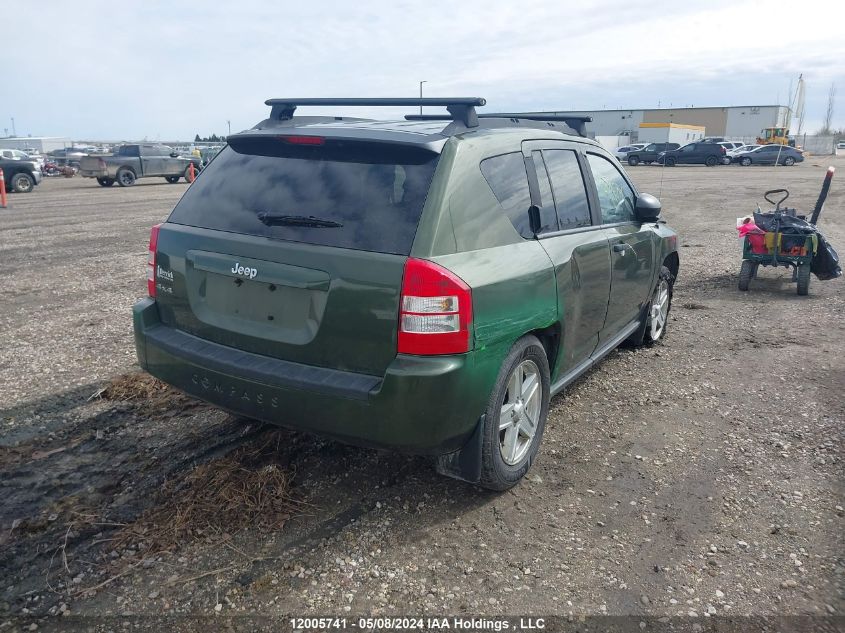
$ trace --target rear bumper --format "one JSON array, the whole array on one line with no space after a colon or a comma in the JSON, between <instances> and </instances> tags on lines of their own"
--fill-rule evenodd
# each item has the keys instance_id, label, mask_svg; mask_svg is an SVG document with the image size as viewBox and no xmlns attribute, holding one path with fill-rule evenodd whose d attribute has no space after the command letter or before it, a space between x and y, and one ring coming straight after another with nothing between
<instances>
[{"instance_id":1,"label":"rear bumper","mask_svg":"<svg viewBox=\"0 0 845 633\"><path fill-rule=\"evenodd\" d=\"M485 408L490 391L488 372L477 370L474 354L428 357L398 355L387 369L384 376L372 376L299 364L250 353L203 340L161 323L155 300L143 299L133 309L136 350L141 367L158 378L192 395L232 412L287 427L333 437L352 444L388 448L411 453L439 455L460 449L473 432Z\"/></svg>"}]
</instances>

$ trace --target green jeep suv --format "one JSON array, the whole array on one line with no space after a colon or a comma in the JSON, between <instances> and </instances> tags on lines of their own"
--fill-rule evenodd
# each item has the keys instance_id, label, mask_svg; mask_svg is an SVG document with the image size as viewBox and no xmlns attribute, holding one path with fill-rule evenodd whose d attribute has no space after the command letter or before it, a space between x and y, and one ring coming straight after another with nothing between
<instances>
[{"instance_id":1,"label":"green jeep suv","mask_svg":"<svg viewBox=\"0 0 845 633\"><path fill-rule=\"evenodd\" d=\"M271 118L228 139L228 144L191 185L166 222L153 228L149 247L148 296L133 307L138 362L146 371L190 394L239 414L353 443L435 456L439 472L501 491L513 485L528 471L539 450L551 398L621 343L650 343L664 336L678 266L677 235L658 219L661 204L653 197L637 191L612 155L585 135L585 117L476 113L484 99L271 99ZM395 121L293 115L298 105L446 106L449 116L418 115Z\"/></svg>"}]
</instances>

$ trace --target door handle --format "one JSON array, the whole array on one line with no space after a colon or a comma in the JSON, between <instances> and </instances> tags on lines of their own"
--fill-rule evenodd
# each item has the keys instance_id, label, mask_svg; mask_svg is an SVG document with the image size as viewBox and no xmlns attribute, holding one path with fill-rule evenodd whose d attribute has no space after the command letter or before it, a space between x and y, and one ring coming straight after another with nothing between
<instances>
[{"instance_id":1,"label":"door handle","mask_svg":"<svg viewBox=\"0 0 845 633\"><path fill-rule=\"evenodd\" d=\"M613 252L621 254L623 257L627 249L632 249L632 247L625 243L618 243L613 245Z\"/></svg>"}]
</instances>

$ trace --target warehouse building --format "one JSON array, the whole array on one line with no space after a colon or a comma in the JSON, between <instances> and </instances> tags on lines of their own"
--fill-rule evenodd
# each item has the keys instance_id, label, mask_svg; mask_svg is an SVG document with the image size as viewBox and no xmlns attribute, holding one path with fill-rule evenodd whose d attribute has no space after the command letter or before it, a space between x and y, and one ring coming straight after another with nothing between
<instances>
[{"instance_id":1,"label":"warehouse building","mask_svg":"<svg viewBox=\"0 0 845 633\"><path fill-rule=\"evenodd\" d=\"M789 118L789 110L788 106L770 105L750 105L746 106L673 108L580 111L566 111L573 114L593 116L593 121L587 124L587 131L597 136L629 136L632 143L637 141L641 131L641 124L668 124L696 126L705 128L707 136L717 136L739 140L752 140L758 136L764 128L786 126Z\"/></svg>"},{"instance_id":2,"label":"warehouse building","mask_svg":"<svg viewBox=\"0 0 845 633\"><path fill-rule=\"evenodd\" d=\"M0 148L9 149L17 149L21 150L34 149L43 154L56 150L62 149L72 146L71 139L64 137L0 137Z\"/></svg>"}]
</instances>

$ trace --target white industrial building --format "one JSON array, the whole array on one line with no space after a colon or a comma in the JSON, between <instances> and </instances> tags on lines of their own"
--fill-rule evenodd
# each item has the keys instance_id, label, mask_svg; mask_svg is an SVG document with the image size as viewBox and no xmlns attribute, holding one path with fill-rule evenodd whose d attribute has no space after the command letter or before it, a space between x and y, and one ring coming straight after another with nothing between
<instances>
[{"instance_id":1,"label":"white industrial building","mask_svg":"<svg viewBox=\"0 0 845 633\"><path fill-rule=\"evenodd\" d=\"M62 149L72 146L72 142L69 138L63 137L28 137L0 137L0 148L9 149L17 149L21 150L34 149L43 154L56 150Z\"/></svg>"},{"instance_id":2,"label":"white industrial building","mask_svg":"<svg viewBox=\"0 0 845 633\"><path fill-rule=\"evenodd\" d=\"M706 129L707 136L717 136L739 140L752 140L761 134L763 128L786 126L790 112L789 107L777 105L750 105L744 106L637 109L578 111L565 111L568 113L591 116L594 120L586 125L587 131L597 136L630 136L630 142L636 142L641 132L641 124L667 124L698 126Z\"/></svg>"}]
</instances>

